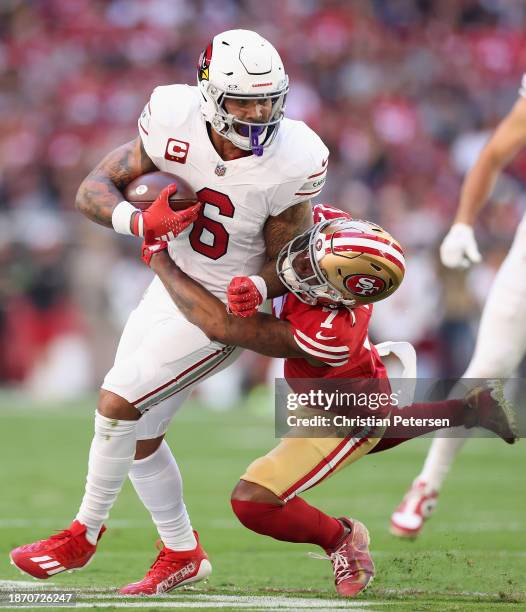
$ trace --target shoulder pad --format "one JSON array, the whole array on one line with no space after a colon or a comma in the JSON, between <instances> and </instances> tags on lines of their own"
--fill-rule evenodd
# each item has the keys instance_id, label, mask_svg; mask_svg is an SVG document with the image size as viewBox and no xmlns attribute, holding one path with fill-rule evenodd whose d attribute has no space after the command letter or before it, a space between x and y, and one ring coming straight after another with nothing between
<instances>
[{"instance_id":1,"label":"shoulder pad","mask_svg":"<svg viewBox=\"0 0 526 612\"><path fill-rule=\"evenodd\" d=\"M305 179L319 170L326 169L329 151L319 136L303 122L284 118L278 136L278 147L277 154L284 163L283 170L288 176L289 180Z\"/></svg>"},{"instance_id":2,"label":"shoulder pad","mask_svg":"<svg viewBox=\"0 0 526 612\"><path fill-rule=\"evenodd\" d=\"M193 112L199 112L199 100L197 87L193 87L186 85L175 84L175 85L158 86L153 90L149 104L149 109L151 116L151 120L161 125L173 127L184 123Z\"/></svg>"}]
</instances>

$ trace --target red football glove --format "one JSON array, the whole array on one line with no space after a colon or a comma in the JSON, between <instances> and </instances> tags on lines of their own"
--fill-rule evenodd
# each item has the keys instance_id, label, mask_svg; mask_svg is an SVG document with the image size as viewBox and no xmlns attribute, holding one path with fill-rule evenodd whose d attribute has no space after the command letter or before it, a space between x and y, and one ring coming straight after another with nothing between
<instances>
[{"instance_id":1,"label":"red football glove","mask_svg":"<svg viewBox=\"0 0 526 612\"><path fill-rule=\"evenodd\" d=\"M334 206L327 204L315 204L313 208L313 220L315 224L322 221L334 219L339 218L344 218L350 220L354 219L351 214L347 212L334 207Z\"/></svg>"},{"instance_id":2,"label":"red football glove","mask_svg":"<svg viewBox=\"0 0 526 612\"><path fill-rule=\"evenodd\" d=\"M142 245L141 256L144 263L149 267L153 255L167 249L168 243L164 241L157 241L153 244L148 244L144 241Z\"/></svg>"},{"instance_id":3,"label":"red football glove","mask_svg":"<svg viewBox=\"0 0 526 612\"><path fill-rule=\"evenodd\" d=\"M230 313L245 318L255 315L259 306L266 298L266 288L265 281L259 276L251 277L234 277L231 281L227 289L228 308Z\"/></svg>"},{"instance_id":4,"label":"red football glove","mask_svg":"<svg viewBox=\"0 0 526 612\"><path fill-rule=\"evenodd\" d=\"M155 240L160 241L167 241L175 239L179 233L183 231L196 220L202 203L198 203L182 211L174 211L170 208L169 199L177 190L177 185L174 183L163 189L157 198L148 209L136 215L133 220L133 234L140 236L144 236L146 244L152 244Z\"/></svg>"}]
</instances>

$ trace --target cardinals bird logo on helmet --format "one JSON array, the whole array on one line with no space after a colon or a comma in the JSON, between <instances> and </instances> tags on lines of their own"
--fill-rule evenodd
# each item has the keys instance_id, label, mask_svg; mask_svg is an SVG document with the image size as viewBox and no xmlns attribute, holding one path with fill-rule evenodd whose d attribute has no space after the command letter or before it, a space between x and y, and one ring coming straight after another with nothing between
<instances>
[{"instance_id":1,"label":"cardinals bird logo on helmet","mask_svg":"<svg viewBox=\"0 0 526 612\"><path fill-rule=\"evenodd\" d=\"M199 59L198 66L198 81L209 80L209 68L212 55L212 51L213 43L211 42L201 54Z\"/></svg>"}]
</instances>

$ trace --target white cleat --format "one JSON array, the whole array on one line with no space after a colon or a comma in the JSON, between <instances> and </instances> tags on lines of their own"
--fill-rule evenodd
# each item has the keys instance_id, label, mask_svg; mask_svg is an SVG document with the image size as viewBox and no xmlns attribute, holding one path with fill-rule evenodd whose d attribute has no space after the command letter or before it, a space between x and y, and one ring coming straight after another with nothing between
<instances>
[{"instance_id":1,"label":"white cleat","mask_svg":"<svg viewBox=\"0 0 526 612\"><path fill-rule=\"evenodd\" d=\"M403 500L392 515L390 523L390 532L394 535L398 537L413 539L419 535L423 528L425 521L433 514L438 502L438 491L432 489L423 481L416 480L405 496Z\"/></svg>"}]
</instances>

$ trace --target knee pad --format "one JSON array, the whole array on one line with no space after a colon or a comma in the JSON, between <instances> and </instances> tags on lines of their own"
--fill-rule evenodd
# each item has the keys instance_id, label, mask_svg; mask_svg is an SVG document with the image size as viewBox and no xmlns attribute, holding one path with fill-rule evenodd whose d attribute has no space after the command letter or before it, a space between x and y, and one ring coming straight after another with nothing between
<instances>
[{"instance_id":1,"label":"knee pad","mask_svg":"<svg viewBox=\"0 0 526 612\"><path fill-rule=\"evenodd\" d=\"M278 467L275 460L267 455L254 460L249 466L241 478L243 480L260 485L272 491L275 491L276 477L278 473Z\"/></svg>"}]
</instances>

